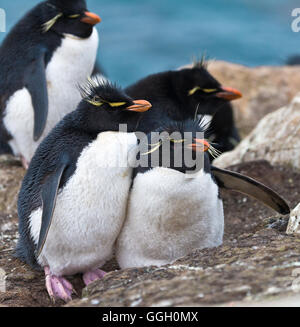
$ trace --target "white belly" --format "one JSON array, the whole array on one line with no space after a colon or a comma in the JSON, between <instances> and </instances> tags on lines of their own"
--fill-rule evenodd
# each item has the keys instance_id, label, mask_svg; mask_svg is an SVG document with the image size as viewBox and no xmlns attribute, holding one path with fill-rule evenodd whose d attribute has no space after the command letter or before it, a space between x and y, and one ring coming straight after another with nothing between
<instances>
[{"instance_id":1,"label":"white belly","mask_svg":"<svg viewBox=\"0 0 300 327\"><path fill-rule=\"evenodd\" d=\"M87 39L80 39L70 36L66 36L63 40L61 45L55 52L51 60L47 65L46 72L49 106L47 124L42 136L36 143L33 139L34 113L30 94L26 88L16 91L8 100L5 112L4 121L4 125L13 138L9 143L15 155L23 155L27 161L30 161L36 149L42 140L61 119L71 111L75 110L81 98L78 88L78 84L83 84L92 72L96 59L98 44L98 31L94 28L92 35Z\"/></svg>"},{"instance_id":2,"label":"white belly","mask_svg":"<svg viewBox=\"0 0 300 327\"><path fill-rule=\"evenodd\" d=\"M59 194L57 198L53 219L45 245L38 261L42 266L49 265L52 272L58 275L69 275L86 271L100 267L111 257L116 239L119 234L126 215L128 196L131 181L132 169L124 164L119 169L117 160L118 153L125 163L128 151L135 151L137 140L134 134L106 132L99 135L97 139L88 147L84 149L77 163L76 171ZM42 209L38 209L31 214L30 219L31 233L33 240L37 245L41 224ZM115 168L110 166L116 161ZM129 149L124 151L127 143Z\"/></svg>"},{"instance_id":3,"label":"white belly","mask_svg":"<svg viewBox=\"0 0 300 327\"><path fill-rule=\"evenodd\" d=\"M218 187L212 180L210 175L200 171L196 178L190 179L183 174L174 170L163 168L156 168L144 174L139 174L135 179L128 206L128 214L124 226L117 242L117 259L121 268L136 267L155 265L160 266L171 262L192 252L193 249L215 247L222 244L224 228L223 202L218 198Z\"/></svg>"}]
</instances>

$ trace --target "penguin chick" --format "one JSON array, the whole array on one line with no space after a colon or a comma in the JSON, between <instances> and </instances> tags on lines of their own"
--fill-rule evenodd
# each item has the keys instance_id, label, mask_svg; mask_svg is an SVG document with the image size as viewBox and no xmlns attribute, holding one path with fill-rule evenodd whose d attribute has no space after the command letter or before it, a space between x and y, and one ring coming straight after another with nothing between
<instances>
[{"instance_id":1,"label":"penguin chick","mask_svg":"<svg viewBox=\"0 0 300 327\"><path fill-rule=\"evenodd\" d=\"M95 64L98 45L98 33L94 26L101 21L100 17L87 11L85 0L49 0L40 3L25 15L13 28L4 40L0 48L0 110L1 114L0 129L0 152L11 152L17 156L21 156L26 167L41 141L60 120L68 113L75 109L81 98L77 85L83 83L92 72Z\"/></svg>"},{"instance_id":2,"label":"penguin chick","mask_svg":"<svg viewBox=\"0 0 300 327\"><path fill-rule=\"evenodd\" d=\"M190 67L174 71L169 71L151 75L126 88L126 92L131 96L136 97L141 97L151 102L153 106L152 110L145 114L140 124L140 130L146 133L153 131L160 126L172 120L179 121L183 121L187 119L193 119L199 115L205 115L208 125L211 124L211 128L207 132L207 136L212 142L217 143L216 147L219 151L224 152L232 150L240 139L234 120L233 111L229 101L241 98L242 94L238 91L234 89L222 86L207 70L207 64L203 60Z\"/></svg>"},{"instance_id":3,"label":"penguin chick","mask_svg":"<svg viewBox=\"0 0 300 327\"><path fill-rule=\"evenodd\" d=\"M116 249L117 260L121 268L149 266L153 265L160 266L172 262L198 248L214 247L222 244L224 225L223 203L219 196L218 187L211 173L210 163L207 151L211 148L203 136L204 130L197 122L188 121L181 123L174 123L155 131L170 136L163 139L159 144L159 148L155 149L150 133L147 139L149 151L141 154L139 158L146 156L145 162L153 162L152 155L157 152L160 159L157 164L146 167L139 166L135 169L133 183L129 201L126 221L117 242ZM196 154L194 166L186 166L186 157L192 153ZM170 153L170 161L167 165L163 165L161 157ZM182 160L179 166L174 159L180 155ZM191 176L186 173L192 170L195 174ZM201 133L202 137L197 139L197 133ZM197 164L201 169L196 169ZM188 139L186 133L190 134Z\"/></svg>"},{"instance_id":4,"label":"penguin chick","mask_svg":"<svg viewBox=\"0 0 300 327\"><path fill-rule=\"evenodd\" d=\"M146 158L134 169L132 189L130 194L126 220L116 244L116 254L118 262L121 268L139 267L155 265L159 266L170 263L190 253L195 249L216 247L222 244L224 229L224 222L223 203L219 195L219 187L227 190L236 191L255 198L284 216L290 212L288 204L276 192L251 178L231 171L221 169L211 166L208 156L208 152L215 153L213 147L205 141L205 130L195 122L191 121L180 123L174 123L169 126L161 128L155 131L164 134L158 142L153 140L153 132L142 143L147 143L143 151L137 159ZM194 165L186 165L186 157L192 151L197 154ZM167 136L177 131L177 137ZM187 173L191 170L195 174L191 176ZM190 138L186 137L186 132L190 132ZM202 132L199 139L196 133ZM176 151L178 145L182 148Z\"/></svg>"},{"instance_id":5,"label":"penguin chick","mask_svg":"<svg viewBox=\"0 0 300 327\"><path fill-rule=\"evenodd\" d=\"M127 163L127 156L136 146L137 140L134 131L143 112L149 110L151 106L149 102L141 100L135 101L114 85L104 81L90 80L87 85L81 88L83 99L76 110L65 117L51 132L38 147L23 181L18 200L19 230L20 237L17 246L16 253L19 258L35 268L43 267L46 275L46 287L51 298L55 299L60 298L66 301L71 300L72 288L63 276L82 273L85 285L103 276L104 272L98 269L110 258L114 244L123 224L131 181L132 170ZM128 133L119 131L119 124L126 125Z\"/></svg>"}]
</instances>

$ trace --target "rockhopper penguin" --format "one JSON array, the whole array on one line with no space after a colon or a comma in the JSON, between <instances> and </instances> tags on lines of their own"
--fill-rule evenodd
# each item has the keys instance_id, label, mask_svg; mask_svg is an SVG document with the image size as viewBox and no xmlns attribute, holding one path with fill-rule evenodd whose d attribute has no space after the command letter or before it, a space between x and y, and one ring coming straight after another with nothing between
<instances>
[{"instance_id":1,"label":"rockhopper penguin","mask_svg":"<svg viewBox=\"0 0 300 327\"><path fill-rule=\"evenodd\" d=\"M151 102L153 106L152 110L145 114L140 125L140 130L146 133L154 130L169 121L182 121L188 119L193 119L198 115L206 115L207 123L212 125L207 135L219 151L224 152L232 150L240 140L238 132L234 122L233 111L229 101L241 98L242 94L237 90L228 87L224 87L207 71L207 64L203 59L190 67L184 68L174 71L169 71L151 75L126 88L126 92L131 96L136 97L141 97Z\"/></svg>"},{"instance_id":2,"label":"rockhopper penguin","mask_svg":"<svg viewBox=\"0 0 300 327\"><path fill-rule=\"evenodd\" d=\"M13 28L4 40L0 48L0 110L1 114L0 127L0 152L8 152L9 147L13 154L22 156L25 167L27 166L40 142L61 119L75 108L80 101L80 94L78 90L78 84L83 83L92 72L95 64L98 45L98 32L94 26L101 21L100 17L93 13L87 11L85 0L49 0L40 3L24 16Z\"/></svg>"},{"instance_id":3,"label":"rockhopper penguin","mask_svg":"<svg viewBox=\"0 0 300 327\"><path fill-rule=\"evenodd\" d=\"M83 279L86 284L103 276L103 272L99 268L111 257L114 244L124 222L131 179L132 170L127 163L127 155L136 148L137 140L134 131L143 112L151 109L151 103L141 100L135 101L118 88L107 82L91 81L82 90L84 97L75 111L67 115L51 132L38 147L23 181L18 200L19 230L20 235L16 252L18 257L34 267L41 267L45 270L47 291L52 298L60 298L66 301L71 298L72 288L63 276L83 273ZM126 124L128 133L119 132L119 124Z\"/></svg>"},{"instance_id":4,"label":"rockhopper penguin","mask_svg":"<svg viewBox=\"0 0 300 327\"><path fill-rule=\"evenodd\" d=\"M241 192L256 198L280 213L285 214L289 213L289 208L285 201L272 190L252 179L236 173L216 168L211 165L208 156L208 152L214 152L213 147L203 138L197 137L197 133L203 133L204 129L198 123L191 121L186 121L182 123L173 123L163 126L154 132L163 134L159 142L154 141L150 134L144 142L146 150L140 151L139 159L144 155L149 165L141 165L134 169L132 190L130 194L126 220L116 244L116 254L118 263L121 268L139 267L155 265L159 266L170 263L192 252L193 249L198 249L216 247L222 244L224 229L224 221L223 204L219 194L219 188L224 188ZM191 150L197 154L194 167L185 165L185 158ZM182 164L176 165L173 159L177 146L181 147L177 153L182 155ZM164 153L171 157L169 162L161 159ZM154 165L152 156L156 153L159 159ZM187 175L192 170L195 175ZM175 132L177 137L172 136Z\"/></svg>"}]
</instances>

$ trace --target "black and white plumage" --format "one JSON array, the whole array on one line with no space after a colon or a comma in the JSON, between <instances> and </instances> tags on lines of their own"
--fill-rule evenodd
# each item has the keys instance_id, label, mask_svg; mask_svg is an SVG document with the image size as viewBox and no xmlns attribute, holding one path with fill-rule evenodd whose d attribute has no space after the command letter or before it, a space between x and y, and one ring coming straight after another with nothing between
<instances>
[{"instance_id":1,"label":"black and white plumage","mask_svg":"<svg viewBox=\"0 0 300 327\"><path fill-rule=\"evenodd\" d=\"M1 152L8 152L10 147L13 154L22 156L28 164L35 150L41 141L49 132L65 115L73 110L80 101L80 96L77 85L83 83L92 72L95 64L98 45L98 33L94 26L101 19L96 15L87 11L85 0L49 0L40 3L25 15L13 28L4 40L0 48L0 109L1 115L0 134Z\"/></svg>"},{"instance_id":2,"label":"black and white plumage","mask_svg":"<svg viewBox=\"0 0 300 327\"><path fill-rule=\"evenodd\" d=\"M240 98L243 95L238 91L232 88L224 87L208 72L206 60L202 60L190 66L174 71L168 71L152 75L145 78L126 88L126 92L132 96L145 98L153 104L153 109L146 114L141 122L140 127L141 131L147 133L154 130L164 124L173 120L178 121L183 121L189 119L194 119L195 116L205 115L205 118L210 128L207 135L212 142L216 143L215 147L220 151L224 152L232 150L240 140L239 134L235 125L233 111L232 107L229 101Z\"/></svg>"},{"instance_id":3,"label":"black and white plumage","mask_svg":"<svg viewBox=\"0 0 300 327\"><path fill-rule=\"evenodd\" d=\"M134 178L127 211L127 216L121 233L117 240L116 253L118 262L121 268L141 267L154 265L159 266L170 263L190 253L195 249L216 247L222 244L224 229L224 220L223 203L219 195L219 188L237 191L253 197L282 214L289 214L289 208L285 201L276 193L262 184L246 176L211 166L207 151L212 147L205 140L205 132L197 122L187 121L181 123L171 123L160 128L155 132L168 133L178 132L181 137L173 142L169 139L170 156L174 155L176 146L187 143L187 147L194 151L198 149L201 154L197 159L200 169L193 168L196 172L191 176L186 174L190 169L183 164L176 166L172 160L165 166L162 160L157 161L157 165L151 165L147 167L138 166L134 171ZM147 152L142 153L147 156L146 161L153 162L150 157L157 151L160 160L163 154L163 142L153 144L149 133L146 143ZM204 139L197 139L196 132L204 132ZM186 132L190 132L193 136L192 140L187 142ZM186 152L182 151L182 157L184 158ZM184 143L179 141L185 139Z\"/></svg>"},{"instance_id":4,"label":"black and white plumage","mask_svg":"<svg viewBox=\"0 0 300 327\"><path fill-rule=\"evenodd\" d=\"M188 121L168 123L154 132L172 134L177 132L178 136L174 142L171 137L167 139L170 150L170 157L173 158L177 147L182 155L183 163L176 168L175 160L171 159L169 165L163 165L161 159L157 166L151 165L147 168L139 166L134 171L134 178L127 211L127 217L123 228L117 242L116 253L118 263L121 268L149 266L154 265L160 266L171 262L189 253L195 248L212 247L222 245L224 226L224 217L222 201L219 197L218 187L211 174L210 162L205 147L200 148L200 153L196 159L201 168L192 177L186 174L187 171L195 170L197 166L189 168L184 165L185 158L193 149L197 149L197 143L208 144L205 140L197 139L197 132L201 133L205 132L198 124L198 122ZM153 142L149 133L146 146L150 152L143 152L151 164ZM162 141L156 151L160 158L164 155ZM191 133L192 137L188 140L185 133ZM181 140L186 140L183 144Z\"/></svg>"},{"instance_id":5,"label":"black and white plumage","mask_svg":"<svg viewBox=\"0 0 300 327\"><path fill-rule=\"evenodd\" d=\"M84 97L75 111L67 115L51 132L38 147L23 181L18 201L19 227L20 238L17 247L17 256L34 267L43 267L48 278L60 278L64 275L83 273L87 285L97 271L111 255L113 246L125 218L127 199L130 186L132 169L127 162L127 156L138 145L134 131L142 113L152 107L147 101L134 101L121 90L108 82L91 80L81 91ZM56 293L51 286L47 285L48 293L54 298L70 299L71 295L66 289L66 294ZM128 132L119 132L119 124L126 124Z\"/></svg>"}]
</instances>

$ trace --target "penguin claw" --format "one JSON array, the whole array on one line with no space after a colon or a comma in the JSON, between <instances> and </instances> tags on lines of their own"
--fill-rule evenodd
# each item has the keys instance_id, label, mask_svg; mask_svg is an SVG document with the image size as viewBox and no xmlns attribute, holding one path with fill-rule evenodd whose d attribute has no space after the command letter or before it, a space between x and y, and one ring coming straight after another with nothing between
<instances>
[{"instance_id":1,"label":"penguin claw","mask_svg":"<svg viewBox=\"0 0 300 327\"><path fill-rule=\"evenodd\" d=\"M29 164L26 159L22 156L21 155L21 160L23 168L26 170L28 170L29 166Z\"/></svg>"},{"instance_id":2,"label":"penguin claw","mask_svg":"<svg viewBox=\"0 0 300 327\"><path fill-rule=\"evenodd\" d=\"M44 267L45 274L46 278L46 288L50 297L51 300L54 304L57 299L60 299L66 302L68 302L72 300L71 296L74 291L74 289L71 283L65 279L66 278L56 276L52 274L51 275L50 268L48 267Z\"/></svg>"},{"instance_id":3,"label":"penguin claw","mask_svg":"<svg viewBox=\"0 0 300 327\"><path fill-rule=\"evenodd\" d=\"M95 269L97 270L90 271L83 274L83 280L86 286L87 286L93 282L97 280L99 280L103 278L106 274L107 273L99 269Z\"/></svg>"}]
</instances>

